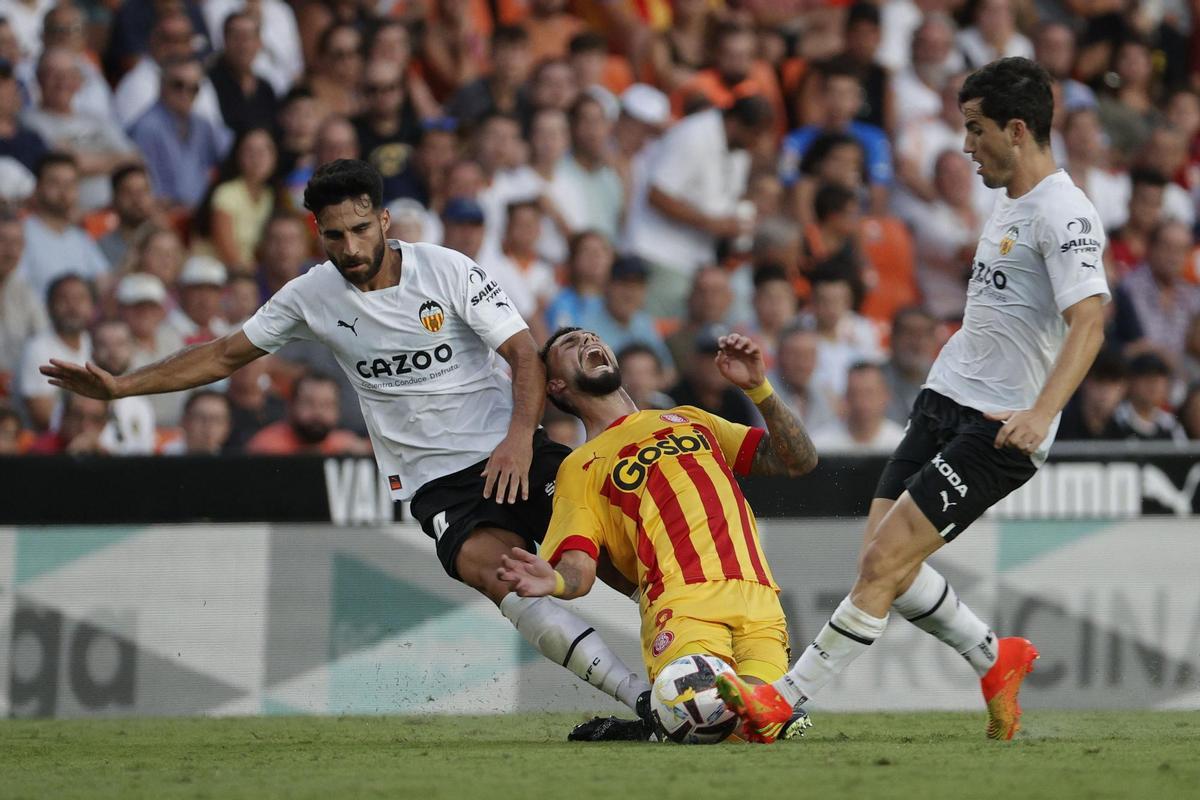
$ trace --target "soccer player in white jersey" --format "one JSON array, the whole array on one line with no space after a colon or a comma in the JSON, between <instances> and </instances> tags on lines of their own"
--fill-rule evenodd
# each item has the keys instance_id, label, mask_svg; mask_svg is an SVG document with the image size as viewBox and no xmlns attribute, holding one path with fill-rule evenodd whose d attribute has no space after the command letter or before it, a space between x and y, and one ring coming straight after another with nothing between
<instances>
[{"instance_id":1,"label":"soccer player in white jersey","mask_svg":"<svg viewBox=\"0 0 1200 800\"><path fill-rule=\"evenodd\" d=\"M546 376L528 328L497 283L471 259L447 248L385 239L391 216L382 206L382 179L370 164L354 160L336 160L318 169L305 189L305 207L314 213L328 260L283 286L241 329L215 341L184 349L160 361L118 377L90 363L85 366L54 360L40 369L56 386L101 399L178 391L219 381L246 364L297 339L317 340L330 347L358 394L379 468L388 479L395 500L411 499L412 512L436 544L437 555L448 574L486 595L532 644L546 656L638 711L639 700L648 715L649 685L618 658L587 623L553 600L517 597L496 576L503 555L516 546L531 550L542 540L550 518L555 474L569 449L550 441L538 425L545 395ZM582 724L571 736L578 739L614 738L643 730L639 720L623 727L609 719ZM506 376L497 354L508 362L513 378Z\"/></svg>"},{"instance_id":2,"label":"soccer player in white jersey","mask_svg":"<svg viewBox=\"0 0 1200 800\"><path fill-rule=\"evenodd\" d=\"M924 560L963 531L988 508L1030 479L1048 454L1062 409L1092 364L1103 340L1103 304L1110 298L1101 258L1106 239L1094 206L1054 162L1049 143L1053 105L1050 77L1027 58L1004 58L969 76L958 96L966 127L964 151L972 156L987 187L1005 189L980 237L970 277L963 326L942 349L912 410L905 435L884 470L871 505L856 584L791 670L777 682L754 687L736 678L717 680L725 702L745 720L750 734L770 723L785 720L882 635L891 609L957 650L978 672L989 714L988 737L1009 740L1019 727L1018 689L1038 654L1030 642L1020 637L1000 638L963 603L942 576Z\"/></svg>"}]
</instances>

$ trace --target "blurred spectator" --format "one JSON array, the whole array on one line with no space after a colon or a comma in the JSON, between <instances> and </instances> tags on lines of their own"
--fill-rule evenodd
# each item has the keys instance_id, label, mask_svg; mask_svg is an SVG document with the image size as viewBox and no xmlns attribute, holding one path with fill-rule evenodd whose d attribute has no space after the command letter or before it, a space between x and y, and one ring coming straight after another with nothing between
<instances>
[{"instance_id":1,"label":"blurred spectator","mask_svg":"<svg viewBox=\"0 0 1200 800\"><path fill-rule=\"evenodd\" d=\"M180 33L177 38L171 37L173 44L182 47L185 42L201 56L207 55L210 50L209 34L200 5L196 0L184 0L180 2L157 2L153 0L122 0L117 6L111 20L111 28L105 55L105 68L109 75L115 78L128 71L142 54L155 48L155 31L166 16L180 13L186 15L189 25L186 38Z\"/></svg>"},{"instance_id":2,"label":"blurred spectator","mask_svg":"<svg viewBox=\"0 0 1200 800\"><path fill-rule=\"evenodd\" d=\"M1200 440L1200 383L1191 387L1179 409L1178 415L1181 423L1192 440Z\"/></svg>"},{"instance_id":3,"label":"blurred spectator","mask_svg":"<svg viewBox=\"0 0 1200 800\"><path fill-rule=\"evenodd\" d=\"M538 62L552 58L563 58L567 53L570 40L584 28L583 21L566 11L566 0L528 0L529 14L524 21L524 26L528 32L532 48L532 60Z\"/></svg>"},{"instance_id":4,"label":"blurred spectator","mask_svg":"<svg viewBox=\"0 0 1200 800\"><path fill-rule=\"evenodd\" d=\"M887 415L893 422L904 423L908 418L916 398L924 383L938 350L936 321L931 314L919 307L907 307L897 312L892 323L890 344L892 357L881 367L889 388L890 398Z\"/></svg>"},{"instance_id":5,"label":"blurred spectator","mask_svg":"<svg viewBox=\"0 0 1200 800\"><path fill-rule=\"evenodd\" d=\"M627 59L621 55L609 53L609 43L603 34L592 30L585 30L571 37L568 48L570 63L575 73L577 83L582 91L600 100L609 118L614 120L620 106L616 97L634 82L633 71Z\"/></svg>"},{"instance_id":6,"label":"blurred spectator","mask_svg":"<svg viewBox=\"0 0 1200 800\"><path fill-rule=\"evenodd\" d=\"M423 120L413 155L407 159L403 170L384 182L384 200L403 198L412 199L431 211L437 203L445 199L444 191L447 171L456 158L458 148L457 123L451 118L442 117Z\"/></svg>"},{"instance_id":7,"label":"blurred spectator","mask_svg":"<svg viewBox=\"0 0 1200 800\"><path fill-rule=\"evenodd\" d=\"M1034 42L1034 59L1046 70L1062 89L1065 108L1069 113L1086 108L1091 109L1096 107L1097 101L1095 94L1090 88L1073 77L1073 71L1076 58L1076 38L1074 29L1064 22L1048 21L1041 24L1037 30Z\"/></svg>"},{"instance_id":8,"label":"blurred spectator","mask_svg":"<svg viewBox=\"0 0 1200 800\"><path fill-rule=\"evenodd\" d=\"M655 349L645 343L635 342L618 349L616 353L624 387L639 410L672 408L678 405L664 390L669 383L661 360Z\"/></svg>"},{"instance_id":9,"label":"blurred spectator","mask_svg":"<svg viewBox=\"0 0 1200 800\"><path fill-rule=\"evenodd\" d=\"M1164 217L1182 222L1190 228L1194 225L1196 217L1195 203L1187 190L1175 180L1185 168L1189 157L1189 143L1182 131L1164 123L1152 127L1137 160L1140 166L1153 170L1167 178L1163 198L1163 213Z\"/></svg>"},{"instance_id":10,"label":"blurred spectator","mask_svg":"<svg viewBox=\"0 0 1200 800\"><path fill-rule=\"evenodd\" d=\"M442 214L443 232L443 246L461 253L469 258L478 262L480 254L484 247L485 231L485 216L480 204L471 198L457 197L448 201Z\"/></svg>"},{"instance_id":11,"label":"blurred spectator","mask_svg":"<svg viewBox=\"0 0 1200 800\"><path fill-rule=\"evenodd\" d=\"M221 315L221 301L227 279L227 271L220 261L204 255L194 255L185 262L179 281L179 306L169 312L166 321L183 340L186 346L210 341L228 333L231 327Z\"/></svg>"},{"instance_id":12,"label":"blurred spectator","mask_svg":"<svg viewBox=\"0 0 1200 800\"><path fill-rule=\"evenodd\" d=\"M35 292L42 296L57 277L70 273L93 282L105 276L109 270L108 262L94 242L83 230L74 224L79 190L79 174L74 158L64 153L50 152L43 156L36 169L37 183L30 211L24 222L25 245L21 270Z\"/></svg>"},{"instance_id":13,"label":"blurred spectator","mask_svg":"<svg viewBox=\"0 0 1200 800\"><path fill-rule=\"evenodd\" d=\"M1116 46L1112 66L1113 80L1106 82L1113 90L1101 97L1098 105L1100 117L1115 159L1115 166L1127 166L1148 137L1152 126L1162 118L1154 103L1154 73L1152 48L1147 42L1131 34Z\"/></svg>"},{"instance_id":14,"label":"blurred spectator","mask_svg":"<svg viewBox=\"0 0 1200 800\"><path fill-rule=\"evenodd\" d=\"M819 451L891 453L904 437L905 429L903 425L887 417L886 412L891 400L886 379L880 366L869 362L858 362L849 368L846 378L846 389L843 401L843 418L834 424L815 430L811 436Z\"/></svg>"},{"instance_id":15,"label":"blurred spectator","mask_svg":"<svg viewBox=\"0 0 1200 800\"><path fill-rule=\"evenodd\" d=\"M562 411L548 403L541 423L549 439L572 449L583 444L585 440L585 433L581 422L574 416Z\"/></svg>"},{"instance_id":16,"label":"blurred spectator","mask_svg":"<svg viewBox=\"0 0 1200 800\"><path fill-rule=\"evenodd\" d=\"M362 153L355 128L349 120L341 116L331 115L324 120L318 129L313 152L313 169L337 159L358 159Z\"/></svg>"},{"instance_id":17,"label":"blurred spectator","mask_svg":"<svg viewBox=\"0 0 1200 800\"><path fill-rule=\"evenodd\" d=\"M698 71L671 93L673 111L678 117L708 105L723 110L732 108L737 100L753 96L761 97L769 105L771 118L766 126L779 135L786 129L786 111L776 75L769 64L757 57L757 38L752 27L732 22L721 25L715 32L711 67Z\"/></svg>"},{"instance_id":18,"label":"blurred spectator","mask_svg":"<svg viewBox=\"0 0 1200 800\"><path fill-rule=\"evenodd\" d=\"M666 344L671 354L671 360L682 369L689 361L698 336L705 331L726 324L733 301L729 274L723 269L713 266L706 266L697 271L689 291L686 308L686 317L678 330L666 339Z\"/></svg>"},{"instance_id":19,"label":"blurred spectator","mask_svg":"<svg viewBox=\"0 0 1200 800\"><path fill-rule=\"evenodd\" d=\"M231 408L228 398L222 393L209 389L199 389L188 395L180 425L183 435L166 443L159 451L164 455L201 455L214 456L220 454L231 432Z\"/></svg>"},{"instance_id":20,"label":"blurred spectator","mask_svg":"<svg viewBox=\"0 0 1200 800\"><path fill-rule=\"evenodd\" d=\"M27 444L26 440L27 436L23 430L20 417L15 410L6 404L0 403L0 457L20 455L24 452Z\"/></svg>"},{"instance_id":21,"label":"blurred spectator","mask_svg":"<svg viewBox=\"0 0 1200 800\"><path fill-rule=\"evenodd\" d=\"M1193 316L1189 325L1182 364L1180 371L1180 376L1187 385L1200 383L1200 314Z\"/></svg>"},{"instance_id":22,"label":"blurred spectator","mask_svg":"<svg viewBox=\"0 0 1200 800\"><path fill-rule=\"evenodd\" d=\"M223 316L230 322L231 326L238 327L256 311L261 305L259 287L256 278L248 275L232 275L227 283L225 295L222 301Z\"/></svg>"},{"instance_id":23,"label":"blurred spectator","mask_svg":"<svg viewBox=\"0 0 1200 800\"><path fill-rule=\"evenodd\" d=\"M109 114L99 115L74 110L73 101L82 83L78 57L65 49L56 48L44 51L38 62L37 75L41 99L40 107L25 112L24 120L49 146L73 157L80 172L79 199L80 211L87 212L108 205L111 201L111 173L136 155L134 145Z\"/></svg>"},{"instance_id":24,"label":"blurred spectator","mask_svg":"<svg viewBox=\"0 0 1200 800\"><path fill-rule=\"evenodd\" d=\"M224 122L234 134L241 134L252 128L268 129L273 126L277 109L277 97L271 83L258 75L255 68L263 45L259 23L252 12L244 10L230 12L222 24L224 49L208 71L208 78L216 93Z\"/></svg>"},{"instance_id":25,"label":"blurred spectator","mask_svg":"<svg viewBox=\"0 0 1200 800\"><path fill-rule=\"evenodd\" d=\"M529 134L530 168L544 183L547 193L542 197L541 204L544 215L538 249L543 258L554 264L564 261L567 254L567 242L571 235L571 227L558 206L558 191L567 188L566 182L557 179L567 158L570 147L570 124L566 113L557 109L541 109L532 115Z\"/></svg>"},{"instance_id":26,"label":"blurred spectator","mask_svg":"<svg viewBox=\"0 0 1200 800\"><path fill-rule=\"evenodd\" d=\"M169 304L176 289L185 258L185 250L178 234L172 228L149 225L142 228L134 241L132 251L127 260L123 272L145 273L158 278L167 293L168 298L165 302Z\"/></svg>"},{"instance_id":27,"label":"blurred spectator","mask_svg":"<svg viewBox=\"0 0 1200 800\"><path fill-rule=\"evenodd\" d=\"M47 148L41 137L20 119L23 103L20 86L14 74L12 63L0 60L0 159L13 159L26 169L31 177ZM0 196L9 197L9 186Z\"/></svg>"},{"instance_id":28,"label":"blurred spectator","mask_svg":"<svg viewBox=\"0 0 1200 800\"><path fill-rule=\"evenodd\" d=\"M558 289L553 269L539 258L536 250L542 227L542 213L536 199L511 203L506 210L506 227L500 250L486 250L480 263L500 284L518 312L530 325L536 339L543 340L546 335L544 317L545 311Z\"/></svg>"},{"instance_id":29,"label":"blurred spectator","mask_svg":"<svg viewBox=\"0 0 1200 800\"><path fill-rule=\"evenodd\" d=\"M420 138L422 129L415 105L407 93L401 66L389 61L376 61L367 65L364 72L363 91L365 101L362 113L353 120L363 160L370 162L379 171L385 182L395 179L405 168L414 147Z\"/></svg>"},{"instance_id":30,"label":"blurred spectator","mask_svg":"<svg viewBox=\"0 0 1200 800\"><path fill-rule=\"evenodd\" d=\"M953 73L961 70L961 56L954 47L955 26L952 19L940 13L932 13L925 16L913 33L911 45L911 62L895 74L892 81L898 129L914 119L937 117L942 109L941 95L946 82Z\"/></svg>"},{"instance_id":31,"label":"blurred spectator","mask_svg":"<svg viewBox=\"0 0 1200 800\"><path fill-rule=\"evenodd\" d=\"M841 59L821 66L819 76L822 92L819 106L825 115L815 124L806 125L790 133L783 142L780 157L780 176L786 186L798 187L801 163L810 147L824 134L847 134L860 144L865 155L866 174L869 187L871 212L880 215L884 214L888 206L888 195L893 176L891 145L884 131L877 126L858 120L857 115L864 102L864 90L855 67ZM803 199L797 195L797 203Z\"/></svg>"},{"instance_id":32,"label":"blurred spectator","mask_svg":"<svg viewBox=\"0 0 1200 800\"><path fill-rule=\"evenodd\" d=\"M540 198L545 190L545 181L522 160L523 148L520 123L517 118L497 113L483 120L475 142L475 157L483 172L484 186L475 197L484 210L486 224L485 241L489 247L499 247L505 227L505 210L511 202Z\"/></svg>"},{"instance_id":33,"label":"blurred spectator","mask_svg":"<svg viewBox=\"0 0 1200 800\"><path fill-rule=\"evenodd\" d=\"M24 230L19 218L9 212L0 212L0 398L12 394L12 377L18 366L26 341L45 330L49 324L44 302L17 270L24 248Z\"/></svg>"},{"instance_id":34,"label":"blurred spectator","mask_svg":"<svg viewBox=\"0 0 1200 800\"><path fill-rule=\"evenodd\" d=\"M193 236L201 241L193 247L194 251L213 254L232 272L248 273L253 271L255 253L265 224L277 207L284 205L283 193L276 183L277 152L271 132L264 128L250 128L243 131L234 143L213 185L193 220Z\"/></svg>"},{"instance_id":35,"label":"blurred spectator","mask_svg":"<svg viewBox=\"0 0 1200 800\"><path fill-rule=\"evenodd\" d=\"M1163 203L1166 180L1161 174L1150 170L1135 169L1130 172L1130 189L1127 219L1123 226L1111 234L1110 248L1121 278L1145 261L1150 237L1162 219Z\"/></svg>"},{"instance_id":36,"label":"blurred spectator","mask_svg":"<svg viewBox=\"0 0 1200 800\"><path fill-rule=\"evenodd\" d=\"M314 151L320 123L317 113L317 107L310 91L301 86L290 91L280 102L277 118L278 140L278 176L292 199L294 207L301 207L304 187L313 170Z\"/></svg>"},{"instance_id":37,"label":"blurred spectator","mask_svg":"<svg viewBox=\"0 0 1200 800\"><path fill-rule=\"evenodd\" d=\"M441 245L442 237L442 224L436 214L428 210L419 202L410 198L400 198L387 203L386 208L390 216L389 228L385 233L387 238L410 242L421 242Z\"/></svg>"},{"instance_id":38,"label":"blurred spectator","mask_svg":"<svg viewBox=\"0 0 1200 800\"><path fill-rule=\"evenodd\" d=\"M651 271L648 310L656 316L679 316L695 272L703 265L713 263L717 240L751 233L750 222L736 216L736 207L744 192L749 169L749 151L757 150L760 140L771 135L772 113L769 103L759 96L739 98L728 111L712 109L695 113L679 122L663 136L651 169L646 212L635 217L630 232L630 249L648 262Z\"/></svg>"},{"instance_id":39,"label":"blurred spectator","mask_svg":"<svg viewBox=\"0 0 1200 800\"><path fill-rule=\"evenodd\" d=\"M113 172L111 180L112 209L116 218L116 226L97 241L97 245L112 267L117 268L125 261L138 233L152 220L159 216L158 210L147 171L142 164L127 164Z\"/></svg>"},{"instance_id":40,"label":"blurred spectator","mask_svg":"<svg viewBox=\"0 0 1200 800\"><path fill-rule=\"evenodd\" d=\"M338 22L324 30L318 41L317 58L308 64L307 86L316 101L318 118L322 120L331 115L348 118L357 114L363 108L360 90L363 72L362 37L357 27L353 24Z\"/></svg>"},{"instance_id":41,"label":"blurred spectator","mask_svg":"<svg viewBox=\"0 0 1200 800\"><path fill-rule=\"evenodd\" d=\"M715 357L719 351L718 338L725 333L720 326L710 325L695 334L692 347L681 362L681 379L668 393L679 405L694 406L739 424L752 425L756 423L757 414L751 402L744 393L731 385L722 375L716 364Z\"/></svg>"},{"instance_id":42,"label":"blurred spectator","mask_svg":"<svg viewBox=\"0 0 1200 800\"><path fill-rule=\"evenodd\" d=\"M1178 419L1166 409L1171 386L1171 370L1165 361L1153 353L1144 353L1133 358L1130 362L1128 372L1129 377L1127 398L1118 405L1113 415L1113 422L1119 438L1145 440L1168 440L1178 444L1186 442L1187 436Z\"/></svg>"},{"instance_id":43,"label":"blurred spectator","mask_svg":"<svg viewBox=\"0 0 1200 800\"><path fill-rule=\"evenodd\" d=\"M759 345L767 370L774 369L776 361L776 347L782 333L795 317L797 310L797 298L792 282L783 266L769 262L761 262L753 271L753 303L754 317L749 325L743 326L742 331Z\"/></svg>"},{"instance_id":44,"label":"blurred spectator","mask_svg":"<svg viewBox=\"0 0 1200 800\"><path fill-rule=\"evenodd\" d=\"M276 211L264 224L258 250L258 266L256 272L260 301L264 303L289 281L298 276L312 263L308 237L308 229L305 220L296 213L285 211Z\"/></svg>"},{"instance_id":45,"label":"blurred spectator","mask_svg":"<svg viewBox=\"0 0 1200 800\"><path fill-rule=\"evenodd\" d=\"M156 195L190 209L196 206L205 195L213 169L217 166L229 147L229 130L217 126L196 111L196 99L205 78L199 61L191 57L164 63L161 70L161 96L130 128L131 137L143 152Z\"/></svg>"},{"instance_id":46,"label":"blurred spectator","mask_svg":"<svg viewBox=\"0 0 1200 800\"><path fill-rule=\"evenodd\" d=\"M896 127L896 112L888 72L876 59L881 41L881 20L879 7L871 2L860 0L851 5L847 12L844 31L844 57L858 69L863 92L864 102L858 111L857 119L891 133Z\"/></svg>"},{"instance_id":47,"label":"blurred spectator","mask_svg":"<svg viewBox=\"0 0 1200 800\"><path fill-rule=\"evenodd\" d=\"M1124 438L1124 434L1114 422L1114 413L1125 397L1128 386L1128 369L1120 354L1109 348L1102 348L1089 370L1088 374L1074 395L1063 410L1056 436L1058 440L1107 440Z\"/></svg>"},{"instance_id":48,"label":"blurred spectator","mask_svg":"<svg viewBox=\"0 0 1200 800\"><path fill-rule=\"evenodd\" d=\"M604 292L610 277L614 256L612 247L603 235L595 231L584 231L573 236L570 241L567 265L567 285L561 289L546 310L547 327L551 333L564 326L580 326L587 316L596 312L602 307Z\"/></svg>"},{"instance_id":49,"label":"blurred spectator","mask_svg":"<svg viewBox=\"0 0 1200 800\"><path fill-rule=\"evenodd\" d=\"M347 454L365 455L371 452L369 443L350 432L335 428L339 415L339 400L337 384L330 378L316 373L300 377L293 387L293 395L288 407L286 420L274 423L262 429L245 444L246 453L254 455L287 455L312 454L334 455Z\"/></svg>"},{"instance_id":50,"label":"blurred spectator","mask_svg":"<svg viewBox=\"0 0 1200 800\"><path fill-rule=\"evenodd\" d=\"M476 79L484 72L488 54L487 31L481 23L488 23L469 13L470 0L431 0L422 41L421 51L426 77L436 97L444 99L456 88L468 84Z\"/></svg>"},{"instance_id":51,"label":"blurred spectator","mask_svg":"<svg viewBox=\"0 0 1200 800\"><path fill-rule=\"evenodd\" d=\"M261 429L285 418L286 404L273 388L268 372L274 365L275 356L267 356L251 362L231 375L226 393L231 405L232 419L232 428L226 447L231 452L241 452L248 441Z\"/></svg>"},{"instance_id":52,"label":"blurred spectator","mask_svg":"<svg viewBox=\"0 0 1200 800\"><path fill-rule=\"evenodd\" d=\"M568 62L563 59L550 59L537 64L532 73L529 84L530 113L545 109L554 109L566 112L572 107L579 95L580 91L574 72Z\"/></svg>"},{"instance_id":53,"label":"blurred spectator","mask_svg":"<svg viewBox=\"0 0 1200 800\"><path fill-rule=\"evenodd\" d=\"M706 52L715 11L706 0L676 0L671 3L670 25L664 30L657 32L650 44L647 58L653 83L669 93L686 84L700 70L704 67L707 56Z\"/></svg>"},{"instance_id":54,"label":"blurred spectator","mask_svg":"<svg viewBox=\"0 0 1200 800\"><path fill-rule=\"evenodd\" d=\"M229 48L225 30L227 20L235 12L247 14L255 23L260 36L260 47L253 61L254 73L267 80L277 97L285 94L302 74L304 63L296 17L291 5L285 0L205 0L202 7L214 49ZM269 31L270 35L265 40L261 39L261 31Z\"/></svg>"},{"instance_id":55,"label":"blurred spectator","mask_svg":"<svg viewBox=\"0 0 1200 800\"><path fill-rule=\"evenodd\" d=\"M652 318L644 310L648 272L646 265L638 256L619 256L612 265L610 280L605 290L603 306L584 315L580 326L595 333L616 352L631 344L639 343L652 347L666 374L674 374L674 364L671 354L665 346Z\"/></svg>"},{"instance_id":56,"label":"blurred spectator","mask_svg":"<svg viewBox=\"0 0 1200 800\"><path fill-rule=\"evenodd\" d=\"M844 395L846 375L850 366L859 361L879 362L882 358L878 331L871 322L854 311L854 291L850 279L839 271L816 272L812 279L813 290L811 308L803 317L814 327L819 337L816 383L833 396Z\"/></svg>"},{"instance_id":57,"label":"blurred spectator","mask_svg":"<svg viewBox=\"0 0 1200 800\"><path fill-rule=\"evenodd\" d=\"M5 0L0 6L0 14L8 23L16 39L20 54L26 58L35 57L42 48L42 38L43 20L51 6L51 0L34 0L30 1L14 0Z\"/></svg>"},{"instance_id":58,"label":"blurred spectator","mask_svg":"<svg viewBox=\"0 0 1200 800\"><path fill-rule=\"evenodd\" d=\"M1174 362L1184 354L1189 326L1193 317L1200 313L1200 287L1186 282L1183 275L1192 247L1192 238L1188 228L1179 222L1169 221L1157 226L1151 236L1145 265L1134 271L1119 284L1118 291L1124 297L1118 298L1118 329L1140 329L1144 338ZM1122 321L1121 314L1132 314L1136 321Z\"/></svg>"},{"instance_id":59,"label":"blurred spectator","mask_svg":"<svg viewBox=\"0 0 1200 800\"><path fill-rule=\"evenodd\" d=\"M34 441L28 452L33 455L102 455L106 452L100 440L110 421L110 403L64 391L62 395L62 412L56 428L46 431ZM55 402L56 398L51 398L51 403Z\"/></svg>"},{"instance_id":60,"label":"blurred spectator","mask_svg":"<svg viewBox=\"0 0 1200 800\"><path fill-rule=\"evenodd\" d=\"M95 312L95 303L92 287L78 275L68 273L56 278L47 289L47 305L51 327L28 339L25 344L16 381L16 394L22 400L31 427L36 431L44 431L49 426L59 394L46 377L40 374L39 368L53 359L84 365L92 356L92 344L88 329Z\"/></svg>"},{"instance_id":61,"label":"blurred spectator","mask_svg":"<svg viewBox=\"0 0 1200 800\"><path fill-rule=\"evenodd\" d=\"M162 281L151 273L135 273L124 276L117 285L116 296L119 318L129 326L134 338L134 353L131 366L135 369L162 359L183 347L183 337L165 322L167 293ZM177 425L185 395L182 391L166 394L157 394L149 397L159 424L165 426Z\"/></svg>"},{"instance_id":62,"label":"blurred spectator","mask_svg":"<svg viewBox=\"0 0 1200 800\"><path fill-rule=\"evenodd\" d=\"M529 36L525 28L518 26L499 26L491 38L492 67L489 73L463 85L446 104L446 113L466 127L471 127L484 118L496 112L516 115L523 118L529 113L529 100L526 86L532 62Z\"/></svg>"},{"instance_id":63,"label":"blurred spectator","mask_svg":"<svg viewBox=\"0 0 1200 800\"><path fill-rule=\"evenodd\" d=\"M965 308L967 280L983 223L972 204L973 164L959 151L947 150L938 158L933 181L938 198L925 206L919 225L915 226L915 234L919 284L925 306L940 320L961 320Z\"/></svg>"},{"instance_id":64,"label":"blurred spectator","mask_svg":"<svg viewBox=\"0 0 1200 800\"><path fill-rule=\"evenodd\" d=\"M972 24L957 34L956 42L969 69L977 69L999 58L1012 57L1034 58L1033 43L1016 29L1016 18L1012 0L980 0L975 4Z\"/></svg>"},{"instance_id":65,"label":"blurred spectator","mask_svg":"<svg viewBox=\"0 0 1200 800\"><path fill-rule=\"evenodd\" d=\"M163 71L169 63L184 62L199 58L196 48L196 31L188 15L175 11L168 11L156 19L150 33L148 53L140 58L135 66L120 79L114 95L114 105L117 121L129 130L152 108L162 95ZM201 72L189 84L189 109L205 120L215 129L224 129L224 123L217 94L210 80Z\"/></svg>"},{"instance_id":66,"label":"blurred spectator","mask_svg":"<svg viewBox=\"0 0 1200 800\"><path fill-rule=\"evenodd\" d=\"M809 430L817 430L836 423L838 418L834 409L833 397L813 380L818 360L819 339L815 331L795 323L781 334L777 349L776 369L771 376L772 383L781 398L797 415Z\"/></svg>"},{"instance_id":67,"label":"blurred spectator","mask_svg":"<svg viewBox=\"0 0 1200 800\"><path fill-rule=\"evenodd\" d=\"M1066 168L1072 179L1085 193L1095 206L1105 230L1114 230L1123 226L1128 218L1131 187L1129 175L1121 172L1112 172L1107 169L1107 156L1098 114L1091 106L1068 112L1064 128L1064 138L1067 154Z\"/></svg>"},{"instance_id":68,"label":"blurred spectator","mask_svg":"<svg viewBox=\"0 0 1200 800\"><path fill-rule=\"evenodd\" d=\"M149 400L143 396L125 396L109 402L109 420L100 437L99 444L107 453L115 455L151 455L156 447L156 431L154 411ZM117 377L130 370L133 353L133 339L129 326L119 320L106 320L97 324L92 331L93 360L96 365Z\"/></svg>"},{"instance_id":69,"label":"blurred spectator","mask_svg":"<svg viewBox=\"0 0 1200 800\"><path fill-rule=\"evenodd\" d=\"M550 190L551 196L570 230L596 229L611 240L615 242L624 204L624 188L618 175L609 162L608 146L611 126L599 101L584 94L572 108L569 116L571 143L570 154L558 165Z\"/></svg>"}]
</instances>

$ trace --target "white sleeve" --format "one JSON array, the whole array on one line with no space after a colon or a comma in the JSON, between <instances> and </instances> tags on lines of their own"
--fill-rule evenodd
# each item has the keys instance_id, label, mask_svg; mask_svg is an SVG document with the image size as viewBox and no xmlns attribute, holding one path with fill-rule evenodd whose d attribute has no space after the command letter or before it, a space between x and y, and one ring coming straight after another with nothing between
<instances>
[{"instance_id":1,"label":"white sleeve","mask_svg":"<svg viewBox=\"0 0 1200 800\"><path fill-rule=\"evenodd\" d=\"M657 155L650 169L649 185L672 197L696 205L700 204L700 199L689 196L689 189L693 183L692 178L693 171L698 168L716 169L719 165L709 164L696 164L696 156L686 134L691 130L683 130L663 143L657 150Z\"/></svg>"},{"instance_id":2,"label":"white sleeve","mask_svg":"<svg viewBox=\"0 0 1200 800\"><path fill-rule=\"evenodd\" d=\"M494 350L512 336L528 327L510 299L496 280L471 259L463 256L450 266L457 266L450 278L455 312Z\"/></svg>"},{"instance_id":3,"label":"white sleeve","mask_svg":"<svg viewBox=\"0 0 1200 800\"><path fill-rule=\"evenodd\" d=\"M243 325L243 331L252 344L260 349L273 353L289 342L301 339L311 340L315 338L304 317L300 301L300 295L297 285L304 277L289 282L277 292L249 319Z\"/></svg>"},{"instance_id":4,"label":"white sleeve","mask_svg":"<svg viewBox=\"0 0 1200 800\"><path fill-rule=\"evenodd\" d=\"M1102 257L1106 242L1106 236L1097 212L1090 202L1069 202L1043 216L1037 246L1044 259L1058 309L1063 311L1087 297L1099 295L1105 303L1111 298Z\"/></svg>"}]
</instances>

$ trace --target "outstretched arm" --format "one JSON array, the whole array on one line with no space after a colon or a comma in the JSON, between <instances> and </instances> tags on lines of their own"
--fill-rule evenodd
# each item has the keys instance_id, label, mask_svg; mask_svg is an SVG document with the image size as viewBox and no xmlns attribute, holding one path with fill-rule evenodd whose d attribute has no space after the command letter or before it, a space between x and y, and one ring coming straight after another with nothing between
<instances>
[{"instance_id":1,"label":"outstretched arm","mask_svg":"<svg viewBox=\"0 0 1200 800\"><path fill-rule=\"evenodd\" d=\"M238 330L213 341L184 348L158 361L121 376L115 376L92 363L80 365L55 359L40 367L40 372L49 378L52 385L86 396L104 400L111 400L126 396L165 393L202 386L227 377L242 366L267 353L253 345L242 331Z\"/></svg>"},{"instance_id":2,"label":"outstretched arm","mask_svg":"<svg viewBox=\"0 0 1200 800\"><path fill-rule=\"evenodd\" d=\"M773 391L765 376L765 368L759 347L747 337L735 333L718 339L720 350L716 358L718 367L726 379L746 392L755 403L767 426L767 433L758 444L750 470L751 475L776 475L799 476L811 471L817 464L817 452L804 426L795 414Z\"/></svg>"},{"instance_id":3,"label":"outstretched arm","mask_svg":"<svg viewBox=\"0 0 1200 800\"><path fill-rule=\"evenodd\" d=\"M502 566L497 570L497 577L508 585L510 590L523 597L555 596L564 599L573 599L587 594L593 585L596 575L596 562L585 552L574 550L565 551L559 561L557 569L541 558L520 548L513 547L511 555L501 555Z\"/></svg>"}]
</instances>

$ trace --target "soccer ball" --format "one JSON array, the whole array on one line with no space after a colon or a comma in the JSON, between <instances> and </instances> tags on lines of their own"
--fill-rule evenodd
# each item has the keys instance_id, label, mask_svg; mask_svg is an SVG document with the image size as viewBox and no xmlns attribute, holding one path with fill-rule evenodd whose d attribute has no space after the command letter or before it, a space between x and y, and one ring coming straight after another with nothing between
<instances>
[{"instance_id":1,"label":"soccer ball","mask_svg":"<svg viewBox=\"0 0 1200 800\"><path fill-rule=\"evenodd\" d=\"M706 655L688 655L680 658L667 665L656 678L651 697L652 714L660 740L691 744L715 744L727 738L738 726L738 717L726 708L714 687L717 674L733 672L732 668L720 659Z\"/></svg>"}]
</instances>

